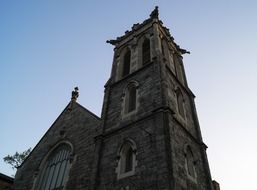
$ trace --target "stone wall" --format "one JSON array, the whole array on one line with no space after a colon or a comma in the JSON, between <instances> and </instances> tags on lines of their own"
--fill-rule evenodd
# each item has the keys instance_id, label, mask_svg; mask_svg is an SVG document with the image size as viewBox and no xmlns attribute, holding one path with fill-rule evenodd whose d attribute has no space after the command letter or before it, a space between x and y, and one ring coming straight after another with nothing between
<instances>
[{"instance_id":1,"label":"stone wall","mask_svg":"<svg viewBox=\"0 0 257 190\"><path fill-rule=\"evenodd\" d=\"M105 130L116 128L126 124L143 117L150 113L153 110L161 106L161 97L159 85L159 80L158 73L155 69L155 62L151 62L148 66L137 71L116 83L110 86L110 96L109 101L105 103L108 104L108 108L106 116L106 121ZM124 104L124 92L127 86L131 81L137 81L139 85L137 91L138 89L138 108L137 112L129 117L124 116L122 112Z\"/></svg>"},{"instance_id":2,"label":"stone wall","mask_svg":"<svg viewBox=\"0 0 257 190\"><path fill-rule=\"evenodd\" d=\"M166 189L169 185L169 174L166 157L166 153L164 141L165 137L162 122L162 113L157 113L148 117L147 117L133 124L121 126L121 128L105 134L104 141L104 145L102 150L101 159L101 163L99 168L100 180L98 189L109 189L116 190L124 189L128 188L132 190L143 189L151 190L162 189ZM118 154L119 148L127 138L135 142L137 148L136 153L137 166L134 175L122 179L118 179L116 169L118 165L118 160L117 156Z\"/></svg>"}]
</instances>

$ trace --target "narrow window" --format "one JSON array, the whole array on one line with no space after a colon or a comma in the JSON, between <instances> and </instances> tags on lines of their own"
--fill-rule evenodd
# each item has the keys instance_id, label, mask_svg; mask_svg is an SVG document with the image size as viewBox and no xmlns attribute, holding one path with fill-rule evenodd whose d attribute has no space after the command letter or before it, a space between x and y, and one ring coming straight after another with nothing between
<instances>
[{"instance_id":1,"label":"narrow window","mask_svg":"<svg viewBox=\"0 0 257 190\"><path fill-rule=\"evenodd\" d=\"M165 45L165 41L166 40L162 39L161 44L161 48L163 57L167 57L166 56L165 48L163 47L167 47Z\"/></svg>"},{"instance_id":2,"label":"narrow window","mask_svg":"<svg viewBox=\"0 0 257 190\"><path fill-rule=\"evenodd\" d=\"M183 64L182 59L179 55L175 55L174 57L175 63L176 75L179 81L183 84L184 84L184 79L183 68Z\"/></svg>"},{"instance_id":3,"label":"narrow window","mask_svg":"<svg viewBox=\"0 0 257 190\"><path fill-rule=\"evenodd\" d=\"M136 92L137 94L136 90L136 86L133 85L129 87L128 92L128 103L127 101L128 105L128 113L136 109Z\"/></svg>"},{"instance_id":4,"label":"narrow window","mask_svg":"<svg viewBox=\"0 0 257 190\"><path fill-rule=\"evenodd\" d=\"M123 67L122 77L124 77L130 73L130 66L131 58L131 54L130 50L127 50L127 51L124 56Z\"/></svg>"},{"instance_id":5,"label":"narrow window","mask_svg":"<svg viewBox=\"0 0 257 190\"><path fill-rule=\"evenodd\" d=\"M149 39L145 39L142 46L142 64L144 65L150 62L151 58L150 49L150 41Z\"/></svg>"},{"instance_id":6,"label":"narrow window","mask_svg":"<svg viewBox=\"0 0 257 190\"><path fill-rule=\"evenodd\" d=\"M193 178L197 177L196 176L195 171L194 159L192 151L188 145L186 152L186 163L187 169L186 167L188 175L192 177Z\"/></svg>"},{"instance_id":7,"label":"narrow window","mask_svg":"<svg viewBox=\"0 0 257 190\"><path fill-rule=\"evenodd\" d=\"M129 149L126 151L125 156L125 172L127 172L132 171L133 163L133 150L130 146Z\"/></svg>"},{"instance_id":8,"label":"narrow window","mask_svg":"<svg viewBox=\"0 0 257 190\"><path fill-rule=\"evenodd\" d=\"M135 174L135 169L137 164L136 157L136 146L134 142L129 140L123 144L119 150L119 154L118 159L119 157L118 164L118 165L116 169L118 179L119 179L130 176Z\"/></svg>"},{"instance_id":9,"label":"narrow window","mask_svg":"<svg viewBox=\"0 0 257 190\"><path fill-rule=\"evenodd\" d=\"M177 98L177 106L179 114L183 117L185 117L184 102L182 94L180 90L177 90L176 94Z\"/></svg>"},{"instance_id":10,"label":"narrow window","mask_svg":"<svg viewBox=\"0 0 257 190\"><path fill-rule=\"evenodd\" d=\"M70 167L70 161L71 147L67 144L63 144L59 146L49 155L49 156L46 161L42 170L39 175L39 179L37 187L38 190L62 190L67 180L68 175Z\"/></svg>"}]
</instances>

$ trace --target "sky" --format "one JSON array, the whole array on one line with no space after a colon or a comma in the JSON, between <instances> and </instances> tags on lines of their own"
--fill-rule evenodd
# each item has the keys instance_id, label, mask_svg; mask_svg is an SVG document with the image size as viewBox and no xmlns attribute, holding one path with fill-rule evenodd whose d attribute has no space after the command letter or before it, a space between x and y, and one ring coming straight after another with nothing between
<instances>
[{"instance_id":1,"label":"sky","mask_svg":"<svg viewBox=\"0 0 257 190\"><path fill-rule=\"evenodd\" d=\"M27 0L1 0L0 5L0 85L1 89L0 98L0 172L9 175L16 173L1 159L7 155L34 147L43 135L70 101L70 94L74 87L78 86L80 90L79 103L100 117L104 90L104 86L110 75L113 56L113 47L105 41L120 36L134 24L145 20L157 4L159 6L160 18L169 29L177 44L192 53L184 56L184 63L189 86L196 96L196 103L203 139L208 147L207 151L212 177L220 183L221 189L232 190L256 190L257 152L257 128L255 119L257 106L257 63L256 59L257 41L257 0L217 0L213 1L199 0L190 1L186 0L141 0L118 1L52 0L37 1Z\"/></svg>"}]
</instances>

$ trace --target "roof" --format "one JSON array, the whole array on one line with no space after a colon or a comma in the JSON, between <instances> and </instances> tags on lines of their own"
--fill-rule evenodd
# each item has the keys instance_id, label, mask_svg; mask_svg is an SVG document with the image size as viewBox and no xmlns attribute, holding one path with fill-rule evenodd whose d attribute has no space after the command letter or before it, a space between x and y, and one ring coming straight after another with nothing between
<instances>
[{"instance_id":1,"label":"roof","mask_svg":"<svg viewBox=\"0 0 257 190\"><path fill-rule=\"evenodd\" d=\"M0 173L0 179L10 183L13 183L14 182L14 178L6 175L2 173Z\"/></svg>"},{"instance_id":2,"label":"roof","mask_svg":"<svg viewBox=\"0 0 257 190\"><path fill-rule=\"evenodd\" d=\"M57 118L45 133L41 138L37 144L35 146L30 153L21 164L18 168L22 167L22 166L27 160L35 149L40 143L46 135L56 123L61 117L65 111L70 109L70 105L72 104L77 106L81 108L94 118L100 122L101 122L101 118L96 115L78 103L76 102L72 102L72 101L68 103L68 104Z\"/></svg>"}]
</instances>

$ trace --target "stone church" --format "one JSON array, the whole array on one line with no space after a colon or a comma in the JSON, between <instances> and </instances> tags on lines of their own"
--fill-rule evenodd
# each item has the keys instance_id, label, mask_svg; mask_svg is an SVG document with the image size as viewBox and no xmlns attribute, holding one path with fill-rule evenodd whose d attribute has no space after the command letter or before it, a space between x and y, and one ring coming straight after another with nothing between
<instances>
[{"instance_id":1,"label":"stone church","mask_svg":"<svg viewBox=\"0 0 257 190\"><path fill-rule=\"evenodd\" d=\"M123 35L107 42L114 46L114 54L111 75L105 86L105 90L101 118L97 116L76 102L78 95L78 87L73 91L71 101L34 148L32 152L18 169L14 181L15 190L219 190L219 184L212 180L206 153L207 146L203 143L194 100L194 95L188 86L183 63L183 54L190 53L177 45L170 33L159 18L158 7L156 7L147 19L141 23L135 24Z\"/></svg>"}]
</instances>

